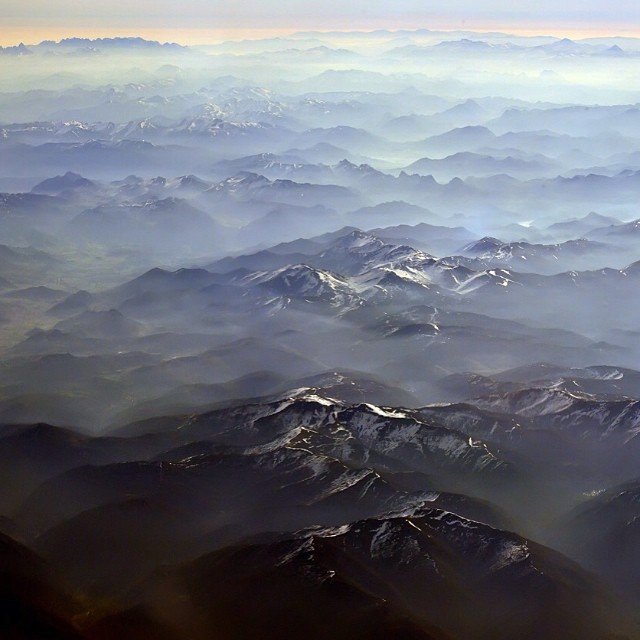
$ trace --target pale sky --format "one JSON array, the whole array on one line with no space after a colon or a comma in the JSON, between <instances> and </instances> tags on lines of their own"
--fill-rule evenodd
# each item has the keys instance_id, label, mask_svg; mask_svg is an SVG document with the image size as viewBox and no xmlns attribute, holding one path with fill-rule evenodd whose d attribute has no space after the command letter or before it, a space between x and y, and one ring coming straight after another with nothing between
<instances>
[{"instance_id":1,"label":"pale sky","mask_svg":"<svg viewBox=\"0 0 640 640\"><path fill-rule=\"evenodd\" d=\"M544 33L637 35L640 31L640 0L321 0L109 0L0 0L0 38L5 44L22 40L31 43L47 38L56 38L72 35L155 35L167 40L184 41L207 40L213 37L252 35L298 30L349 29L360 30L381 28L492 29Z\"/></svg>"}]
</instances>

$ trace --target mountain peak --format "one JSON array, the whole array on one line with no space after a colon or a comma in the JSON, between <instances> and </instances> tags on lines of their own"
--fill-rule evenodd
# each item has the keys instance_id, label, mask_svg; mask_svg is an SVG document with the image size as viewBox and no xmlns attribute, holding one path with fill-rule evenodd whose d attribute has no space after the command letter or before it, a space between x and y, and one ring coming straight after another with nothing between
<instances>
[{"instance_id":1,"label":"mountain peak","mask_svg":"<svg viewBox=\"0 0 640 640\"><path fill-rule=\"evenodd\" d=\"M500 240L494 237L486 236L478 240L473 242L463 247L462 251L466 253L483 253L488 251L492 251L502 246L504 243Z\"/></svg>"}]
</instances>

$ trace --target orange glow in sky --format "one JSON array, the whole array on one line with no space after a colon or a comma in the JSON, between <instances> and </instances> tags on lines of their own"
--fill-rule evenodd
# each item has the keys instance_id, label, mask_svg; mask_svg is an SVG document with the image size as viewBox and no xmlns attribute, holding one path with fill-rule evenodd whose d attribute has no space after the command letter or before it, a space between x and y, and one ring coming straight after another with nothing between
<instances>
[{"instance_id":1,"label":"orange glow in sky","mask_svg":"<svg viewBox=\"0 0 640 640\"><path fill-rule=\"evenodd\" d=\"M16 26L0 30L0 45L7 46L20 43L35 44L44 40L58 40L69 37L84 37L88 38L138 36L154 40L174 42L187 45L210 44L228 40L255 39L289 35L296 31L289 28L258 28L248 29L228 28L224 29L206 28L133 28L125 29L78 27L74 28L52 27L22 27ZM601 26L573 28L541 24L530 24L525 27L513 25L459 21L454 24L450 23L430 24L424 27L434 30L494 31L525 36L546 35L576 39L595 37L611 37L615 36L640 37L640 27L607 25ZM397 24L391 25L357 25L353 24L318 27L318 31L344 30L363 31L385 28L392 30L397 29L414 29L422 28L414 23L410 25ZM315 30L306 28L301 26L300 31Z\"/></svg>"}]
</instances>

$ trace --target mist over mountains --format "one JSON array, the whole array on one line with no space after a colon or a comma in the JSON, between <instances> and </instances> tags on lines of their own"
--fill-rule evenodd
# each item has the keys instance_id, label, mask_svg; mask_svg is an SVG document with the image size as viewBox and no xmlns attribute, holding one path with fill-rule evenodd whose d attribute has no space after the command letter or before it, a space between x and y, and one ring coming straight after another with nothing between
<instances>
[{"instance_id":1,"label":"mist over mountains","mask_svg":"<svg viewBox=\"0 0 640 640\"><path fill-rule=\"evenodd\" d=\"M0 592L0 636L19 639L219 639L592 640L639 639L640 447L640 40L630 38L576 39L420 29L415 31L315 32L191 47L132 38L75 38L0 48Z\"/></svg>"}]
</instances>

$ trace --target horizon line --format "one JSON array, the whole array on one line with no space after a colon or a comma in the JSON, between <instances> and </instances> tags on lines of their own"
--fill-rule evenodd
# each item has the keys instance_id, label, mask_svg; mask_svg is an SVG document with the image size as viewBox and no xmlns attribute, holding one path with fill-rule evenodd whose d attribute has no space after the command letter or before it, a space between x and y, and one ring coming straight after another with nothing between
<instances>
[{"instance_id":1,"label":"horizon line","mask_svg":"<svg viewBox=\"0 0 640 640\"><path fill-rule=\"evenodd\" d=\"M575 40L595 38L621 38L640 39L640 28L636 29L613 27L591 27L567 29L560 26L521 27L502 25L452 26L446 27L413 27L401 26L385 27L375 26L365 27L296 29L286 28L224 28L212 29L196 27L172 29L166 28L146 28L138 30L114 28L96 29L30 29L21 35L19 29L12 34L0 35L0 46L8 47L21 45L36 46L46 41L58 42L72 38L94 39L123 38L140 38L167 43L174 43L189 46L203 46L217 44L228 41L256 40L280 37L290 37L305 33L324 34L372 34L378 32L398 33L396 32L473 33L484 35L497 35L521 37L540 37L569 38Z\"/></svg>"}]
</instances>

